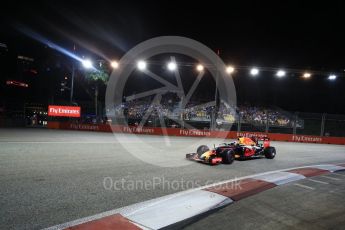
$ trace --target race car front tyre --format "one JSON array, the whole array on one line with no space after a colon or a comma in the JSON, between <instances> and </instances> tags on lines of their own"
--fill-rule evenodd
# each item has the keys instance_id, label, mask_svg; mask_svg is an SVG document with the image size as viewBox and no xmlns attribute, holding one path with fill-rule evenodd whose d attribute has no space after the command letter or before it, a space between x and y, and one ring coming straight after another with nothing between
<instances>
[{"instance_id":1,"label":"race car front tyre","mask_svg":"<svg viewBox=\"0 0 345 230\"><path fill-rule=\"evenodd\" d=\"M267 159L273 159L275 157L276 153L276 151L274 147L269 147L264 150L264 154Z\"/></svg>"},{"instance_id":2,"label":"race car front tyre","mask_svg":"<svg viewBox=\"0 0 345 230\"><path fill-rule=\"evenodd\" d=\"M232 164L234 160L234 154L233 150L227 150L223 151L221 155L222 157L222 163L225 164Z\"/></svg>"},{"instance_id":3,"label":"race car front tyre","mask_svg":"<svg viewBox=\"0 0 345 230\"><path fill-rule=\"evenodd\" d=\"M197 148L197 153L199 157L204 153L207 151L209 151L209 147L205 145L202 145Z\"/></svg>"}]
</instances>

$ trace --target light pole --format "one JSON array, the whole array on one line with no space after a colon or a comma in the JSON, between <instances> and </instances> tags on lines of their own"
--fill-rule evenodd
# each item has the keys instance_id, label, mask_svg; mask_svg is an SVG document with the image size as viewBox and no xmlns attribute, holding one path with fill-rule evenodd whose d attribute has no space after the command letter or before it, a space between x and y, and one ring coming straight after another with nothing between
<instances>
[{"instance_id":1,"label":"light pole","mask_svg":"<svg viewBox=\"0 0 345 230\"><path fill-rule=\"evenodd\" d=\"M75 66L73 62L72 67L72 71L71 82L70 97L70 102L72 105L73 101L74 85L75 70Z\"/></svg>"},{"instance_id":2,"label":"light pole","mask_svg":"<svg viewBox=\"0 0 345 230\"><path fill-rule=\"evenodd\" d=\"M213 130L215 130L217 126L216 125L217 116L218 108L217 98L218 94L218 88L217 90L218 85L219 71L219 65L220 51L218 48L217 53L218 57L216 67L216 72L215 89L215 107L213 109L211 116L211 121L210 128Z\"/></svg>"}]
</instances>

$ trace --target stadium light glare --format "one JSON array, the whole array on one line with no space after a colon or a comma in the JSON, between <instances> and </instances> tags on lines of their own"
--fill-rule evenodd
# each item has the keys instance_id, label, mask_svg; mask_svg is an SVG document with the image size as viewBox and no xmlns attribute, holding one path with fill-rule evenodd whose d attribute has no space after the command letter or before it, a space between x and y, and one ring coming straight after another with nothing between
<instances>
[{"instance_id":1,"label":"stadium light glare","mask_svg":"<svg viewBox=\"0 0 345 230\"><path fill-rule=\"evenodd\" d=\"M84 67L84 68L88 69L93 68L93 64L92 64L91 60L87 59L83 59L85 60L82 60L82 64Z\"/></svg>"},{"instance_id":2,"label":"stadium light glare","mask_svg":"<svg viewBox=\"0 0 345 230\"><path fill-rule=\"evenodd\" d=\"M233 73L235 70L236 69L232 66L229 66L226 68L226 72L229 74Z\"/></svg>"},{"instance_id":3,"label":"stadium light glare","mask_svg":"<svg viewBox=\"0 0 345 230\"><path fill-rule=\"evenodd\" d=\"M333 74L332 74L327 78L330 80L336 80L337 76Z\"/></svg>"},{"instance_id":4,"label":"stadium light glare","mask_svg":"<svg viewBox=\"0 0 345 230\"><path fill-rule=\"evenodd\" d=\"M311 77L311 73L307 72L303 74L303 78L307 79Z\"/></svg>"},{"instance_id":5,"label":"stadium light glare","mask_svg":"<svg viewBox=\"0 0 345 230\"><path fill-rule=\"evenodd\" d=\"M204 70L204 66L200 64L198 64L196 68L198 72L199 70L200 72Z\"/></svg>"},{"instance_id":6,"label":"stadium light glare","mask_svg":"<svg viewBox=\"0 0 345 230\"><path fill-rule=\"evenodd\" d=\"M250 70L250 74L253 76L255 76L259 74L259 70L257 68L253 68Z\"/></svg>"},{"instance_id":7,"label":"stadium light glare","mask_svg":"<svg viewBox=\"0 0 345 230\"><path fill-rule=\"evenodd\" d=\"M286 72L282 70L278 70L276 74L277 77L284 77L286 74Z\"/></svg>"},{"instance_id":8,"label":"stadium light glare","mask_svg":"<svg viewBox=\"0 0 345 230\"><path fill-rule=\"evenodd\" d=\"M145 70L147 65L146 62L141 60L142 61L138 61L137 66L138 69L141 70Z\"/></svg>"},{"instance_id":9,"label":"stadium light glare","mask_svg":"<svg viewBox=\"0 0 345 230\"><path fill-rule=\"evenodd\" d=\"M117 69L119 67L119 63L116 61L111 61L110 64L113 69Z\"/></svg>"},{"instance_id":10,"label":"stadium light glare","mask_svg":"<svg viewBox=\"0 0 345 230\"><path fill-rule=\"evenodd\" d=\"M177 64L174 62L169 62L167 65L168 70L173 71L175 71L177 68Z\"/></svg>"}]
</instances>

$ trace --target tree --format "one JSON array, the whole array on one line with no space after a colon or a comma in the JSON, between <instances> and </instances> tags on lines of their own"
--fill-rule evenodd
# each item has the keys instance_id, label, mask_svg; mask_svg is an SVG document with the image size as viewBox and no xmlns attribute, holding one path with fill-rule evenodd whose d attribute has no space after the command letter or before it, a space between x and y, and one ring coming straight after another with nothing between
<instances>
[{"instance_id":1,"label":"tree","mask_svg":"<svg viewBox=\"0 0 345 230\"><path fill-rule=\"evenodd\" d=\"M109 67L104 64L105 63L100 62L99 68L97 68L97 70L87 72L86 76L88 80L90 80L94 85L95 83L95 115L98 116L98 100L99 86L104 85L106 85L109 78Z\"/></svg>"}]
</instances>

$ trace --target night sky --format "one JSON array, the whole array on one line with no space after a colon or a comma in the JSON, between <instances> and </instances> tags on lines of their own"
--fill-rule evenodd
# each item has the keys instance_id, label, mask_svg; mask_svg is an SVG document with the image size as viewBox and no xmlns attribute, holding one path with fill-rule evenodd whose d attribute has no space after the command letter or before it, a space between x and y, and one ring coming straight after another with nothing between
<instances>
[{"instance_id":1,"label":"night sky","mask_svg":"<svg viewBox=\"0 0 345 230\"><path fill-rule=\"evenodd\" d=\"M201 42L214 50L220 49L220 55L224 62L239 66L252 66L321 71L308 81L301 79L297 73L289 73L285 79L275 79L274 73L264 72L256 79L249 77L246 70L240 70L234 77L239 103L265 104L279 106L286 110L316 112L345 113L344 108L345 84L344 75L345 67L344 63L345 47L344 19L345 5L344 1L329 1L325 2L307 1L277 1L273 3L258 1L241 1L237 3L229 1L218 2L214 1L165 1L139 2L123 1L18 1L1 2L1 28L0 41L18 49L25 49L28 53L37 51L42 44L32 40L20 32L18 28L27 28L66 48L71 49L75 43L79 52L87 56L94 56L111 59L118 58L135 45L149 38L164 35L176 35L188 37ZM331 71L338 74L337 82L329 82L326 78Z\"/></svg>"}]
</instances>

